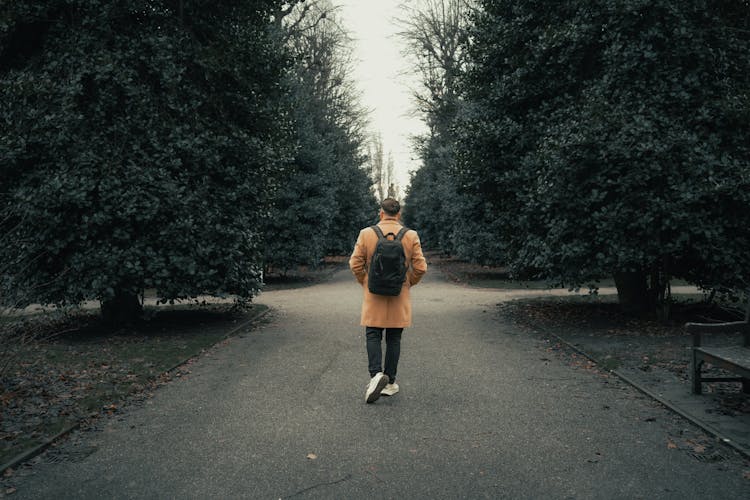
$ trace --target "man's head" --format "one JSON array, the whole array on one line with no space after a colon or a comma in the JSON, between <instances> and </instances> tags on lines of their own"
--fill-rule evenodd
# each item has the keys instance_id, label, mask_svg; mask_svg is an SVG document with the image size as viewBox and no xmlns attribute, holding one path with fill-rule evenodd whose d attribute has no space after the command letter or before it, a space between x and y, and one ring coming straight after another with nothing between
<instances>
[{"instance_id":1,"label":"man's head","mask_svg":"<svg viewBox=\"0 0 750 500\"><path fill-rule=\"evenodd\" d=\"M381 206L381 216L394 217L399 217L401 208L399 203L396 199L392 198L387 198L382 201Z\"/></svg>"}]
</instances>

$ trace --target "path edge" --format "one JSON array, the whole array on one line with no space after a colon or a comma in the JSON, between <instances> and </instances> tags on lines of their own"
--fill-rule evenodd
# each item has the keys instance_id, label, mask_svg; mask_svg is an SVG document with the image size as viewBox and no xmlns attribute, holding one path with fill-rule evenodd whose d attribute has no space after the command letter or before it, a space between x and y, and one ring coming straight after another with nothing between
<instances>
[{"instance_id":1,"label":"path edge","mask_svg":"<svg viewBox=\"0 0 750 500\"><path fill-rule=\"evenodd\" d=\"M9 469L14 469L19 465L28 461L42 453L49 447L56 442L80 427L82 423L85 419L82 418L69 425L59 432L45 441L27 450L22 452L4 464L0 465L0 474L4 473ZM266 308L231 329L208 348L211 349L221 342L231 337L251 324L265 319L273 310L271 307L266 306ZM170 373L191 360L203 355L205 350L189 356L163 372L165 374Z\"/></svg>"},{"instance_id":2,"label":"path edge","mask_svg":"<svg viewBox=\"0 0 750 500\"><path fill-rule=\"evenodd\" d=\"M653 399L673 412L689 421L711 435L720 442L730 447L748 459L750 459L750 449L746 448L727 437L720 431L711 425L688 413L632 379L618 370L605 368L603 364L593 356L568 341L553 333L543 334L553 338L577 353L585 357L596 364L599 368L614 375L626 383L647 396Z\"/></svg>"}]
</instances>

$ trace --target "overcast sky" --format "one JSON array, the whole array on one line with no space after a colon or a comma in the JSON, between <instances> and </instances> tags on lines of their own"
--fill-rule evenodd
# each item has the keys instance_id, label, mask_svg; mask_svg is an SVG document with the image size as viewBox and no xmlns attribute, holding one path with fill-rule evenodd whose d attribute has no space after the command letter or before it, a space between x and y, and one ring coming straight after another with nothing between
<instances>
[{"instance_id":1,"label":"overcast sky","mask_svg":"<svg viewBox=\"0 0 750 500\"><path fill-rule=\"evenodd\" d=\"M338 12L354 40L355 71L353 77L361 93L361 102L369 111L370 132L382 134L385 151L391 151L394 158L396 175L402 191L408 185L409 171L418 169L419 163L411 149L409 136L426 132L426 127L416 114L409 88L415 86L415 78L407 75L409 69L401 53L401 42L395 35L398 30L393 21L401 15L398 6L403 0L334 0L334 4L342 6Z\"/></svg>"}]
</instances>

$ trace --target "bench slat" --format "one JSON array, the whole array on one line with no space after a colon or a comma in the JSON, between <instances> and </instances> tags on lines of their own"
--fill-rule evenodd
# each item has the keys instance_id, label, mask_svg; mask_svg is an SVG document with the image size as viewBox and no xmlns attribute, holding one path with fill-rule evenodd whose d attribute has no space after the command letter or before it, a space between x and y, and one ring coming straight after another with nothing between
<instances>
[{"instance_id":1,"label":"bench slat","mask_svg":"<svg viewBox=\"0 0 750 500\"><path fill-rule=\"evenodd\" d=\"M743 377L701 377L701 382L741 382L745 380Z\"/></svg>"},{"instance_id":2,"label":"bench slat","mask_svg":"<svg viewBox=\"0 0 750 500\"><path fill-rule=\"evenodd\" d=\"M702 382L738 381L742 383L743 392L750 393L750 301L743 321L716 323L685 323L685 332L692 335L692 356L691 371L692 393L697 394L702 394ZM743 338L742 345L723 347L702 347L702 336L719 333L741 333ZM706 361L720 368L740 375L740 377L702 377L701 368Z\"/></svg>"},{"instance_id":3,"label":"bench slat","mask_svg":"<svg viewBox=\"0 0 750 500\"><path fill-rule=\"evenodd\" d=\"M727 347L704 347L694 348L695 356L699 359L704 359L735 372L736 371L745 377L750 377L750 349L740 346L731 346Z\"/></svg>"}]
</instances>

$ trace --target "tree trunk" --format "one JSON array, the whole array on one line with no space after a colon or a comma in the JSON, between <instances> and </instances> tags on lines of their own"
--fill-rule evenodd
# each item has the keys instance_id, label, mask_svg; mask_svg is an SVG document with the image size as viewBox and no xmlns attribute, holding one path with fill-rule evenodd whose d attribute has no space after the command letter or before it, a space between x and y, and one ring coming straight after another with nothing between
<instances>
[{"instance_id":1,"label":"tree trunk","mask_svg":"<svg viewBox=\"0 0 750 500\"><path fill-rule=\"evenodd\" d=\"M119 291L117 291L114 298L102 302L101 307L102 318L108 324L115 327L120 327L134 324L142 315L143 309L139 297L135 294Z\"/></svg>"},{"instance_id":2,"label":"tree trunk","mask_svg":"<svg viewBox=\"0 0 750 500\"><path fill-rule=\"evenodd\" d=\"M617 289L618 297L621 308L627 314L640 315L649 311L650 307L646 274L642 272L620 272L614 274L614 278Z\"/></svg>"}]
</instances>

